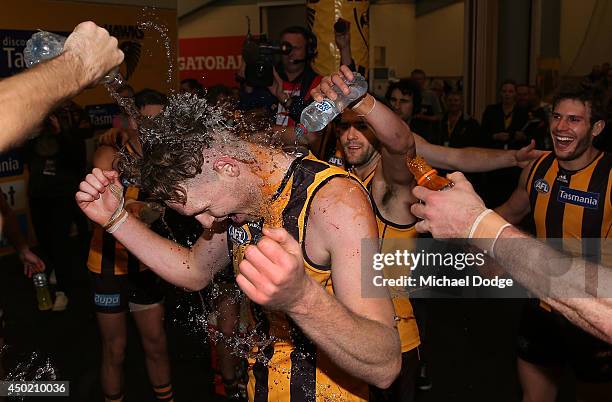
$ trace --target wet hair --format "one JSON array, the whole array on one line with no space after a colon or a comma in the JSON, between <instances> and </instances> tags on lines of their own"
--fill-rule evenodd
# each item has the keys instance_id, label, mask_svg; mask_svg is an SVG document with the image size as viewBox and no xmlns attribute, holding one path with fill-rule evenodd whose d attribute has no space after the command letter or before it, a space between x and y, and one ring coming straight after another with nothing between
<instances>
[{"instance_id":1,"label":"wet hair","mask_svg":"<svg viewBox=\"0 0 612 402\"><path fill-rule=\"evenodd\" d=\"M581 102L590 109L590 121L591 125L601 120L606 120L606 115L604 107L603 96L601 89L595 86L591 86L568 82L561 85L553 96L552 105L553 111L562 100L575 100Z\"/></svg>"},{"instance_id":2,"label":"wet hair","mask_svg":"<svg viewBox=\"0 0 612 402\"><path fill-rule=\"evenodd\" d=\"M187 197L185 182L201 174L205 158L203 154L204 150L214 148L220 152L245 162L250 161L251 156L244 151L241 140L255 143L272 144L272 133L268 126L248 118L236 119L232 110L213 106L204 99L190 93L172 94L163 111L152 119L147 119L139 123L140 140L142 145L142 157L123 152L119 153L118 168L123 180L137 185L145 191L151 199L185 204Z\"/></svg>"},{"instance_id":3,"label":"wet hair","mask_svg":"<svg viewBox=\"0 0 612 402\"><path fill-rule=\"evenodd\" d=\"M219 84L220 85L215 85L207 88L206 92L206 96L209 101L214 104L217 102L222 95L232 98L234 95L231 89L225 85Z\"/></svg>"},{"instance_id":4,"label":"wet hair","mask_svg":"<svg viewBox=\"0 0 612 402\"><path fill-rule=\"evenodd\" d=\"M390 84L387 90L385 95L385 99L389 102L391 97L392 92L397 89L404 95L408 95L412 96L413 108L413 116L419 111L421 107L421 103L422 99L420 87L414 80L410 79L401 79L400 81L396 82Z\"/></svg>"},{"instance_id":5,"label":"wet hair","mask_svg":"<svg viewBox=\"0 0 612 402\"><path fill-rule=\"evenodd\" d=\"M140 109L148 105L166 105L168 101L167 96L158 91L151 89L147 89L140 90L134 97L134 101L137 108Z\"/></svg>"}]
</instances>

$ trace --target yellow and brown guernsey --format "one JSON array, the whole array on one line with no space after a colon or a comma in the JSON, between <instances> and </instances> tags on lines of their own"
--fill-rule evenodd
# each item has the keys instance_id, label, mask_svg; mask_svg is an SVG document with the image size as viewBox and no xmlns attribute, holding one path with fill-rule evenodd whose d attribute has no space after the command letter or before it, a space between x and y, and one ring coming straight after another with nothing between
<instances>
[{"instance_id":1,"label":"yellow and brown guernsey","mask_svg":"<svg viewBox=\"0 0 612 402\"><path fill-rule=\"evenodd\" d=\"M612 223L612 154L602 152L587 166L577 171L569 171L560 167L554 153L548 153L540 157L533 165L529 173L526 185L536 232L538 238L557 239L563 249L575 255L581 255L590 260L610 264L611 251L605 240L610 238Z\"/></svg>"},{"instance_id":2,"label":"yellow and brown guernsey","mask_svg":"<svg viewBox=\"0 0 612 402\"><path fill-rule=\"evenodd\" d=\"M366 401L368 397L368 387L365 383L346 374L317 349L316 345L307 338L296 324L282 312L270 311L251 302L250 310L251 324L275 341L262 349L252 351L264 356L267 364L260 359L249 359L249 379L248 392L250 401L289 401L293 402L310 401ZM338 177L350 177L358 182L358 180L342 169L321 161L310 154L305 157L296 159L292 164L275 194L264 219L241 226L230 226L227 231L228 243L235 271L237 271L246 245L257 241L264 225L277 226L281 225L300 243L304 257L304 266L307 274L324 287L328 293L333 294L331 266L318 265L309 259L305 250L305 238L309 211L312 201L318 190L332 179Z\"/></svg>"},{"instance_id":3,"label":"yellow and brown guernsey","mask_svg":"<svg viewBox=\"0 0 612 402\"><path fill-rule=\"evenodd\" d=\"M393 254L400 248L413 250L415 247L414 241L418 236L415 226L416 222L408 225L397 224L386 219L376 205L375 201L372 199L373 208L375 213L378 227L380 243L380 252ZM407 296L405 288L395 288L391 287L390 290L397 320L397 325L400 338L402 353L409 351L420 345L420 338L417 324L410 300ZM376 169L364 178L363 182L370 195L372 190L372 182ZM383 269L384 276L388 278L404 273L395 269Z\"/></svg>"}]
</instances>

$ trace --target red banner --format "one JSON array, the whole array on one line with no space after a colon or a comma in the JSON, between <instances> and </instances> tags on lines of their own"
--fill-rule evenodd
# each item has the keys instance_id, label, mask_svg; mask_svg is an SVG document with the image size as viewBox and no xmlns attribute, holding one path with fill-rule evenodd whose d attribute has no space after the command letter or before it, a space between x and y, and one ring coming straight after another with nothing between
<instances>
[{"instance_id":1,"label":"red banner","mask_svg":"<svg viewBox=\"0 0 612 402\"><path fill-rule=\"evenodd\" d=\"M221 84L231 87L236 87L238 84L235 79L235 74L239 69L242 62L242 46L246 36L232 36L230 37L221 37L191 38L179 39L179 53L178 64L181 80L189 78L193 78L197 80L205 87Z\"/></svg>"}]
</instances>

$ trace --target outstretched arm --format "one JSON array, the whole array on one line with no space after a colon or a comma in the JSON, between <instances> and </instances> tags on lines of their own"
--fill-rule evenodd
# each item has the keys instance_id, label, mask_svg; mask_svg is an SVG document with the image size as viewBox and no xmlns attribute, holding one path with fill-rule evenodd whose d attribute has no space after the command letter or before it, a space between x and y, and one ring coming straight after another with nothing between
<instances>
[{"instance_id":1,"label":"outstretched arm","mask_svg":"<svg viewBox=\"0 0 612 402\"><path fill-rule=\"evenodd\" d=\"M25 140L51 110L63 101L72 97L97 81L123 60L123 52L117 48L117 39L110 36L106 30L97 26L92 22L85 22L78 25L70 36L66 40L63 53L54 59L42 63L24 72L0 81L0 125L3 129L0 139L0 152Z\"/></svg>"},{"instance_id":2,"label":"outstretched arm","mask_svg":"<svg viewBox=\"0 0 612 402\"><path fill-rule=\"evenodd\" d=\"M474 231L474 238L469 241L477 247L493 251L497 262L520 283L571 321L576 325L607 342L612 343L612 272L609 267L587 262L582 258L573 258L557 251L511 226L504 229L495 243L488 239L480 238L480 234L497 233L506 222L494 213L490 213L490 217L482 220L476 225L485 227ZM416 225L419 232L430 232L436 238L467 238L471 228L477 218L486 208L465 177L460 173L454 173L448 176L456 184L450 191L434 192L422 187L416 187L413 191L414 195L425 203L414 204L411 209L413 213L424 219ZM598 278L595 282L589 283L588 278Z\"/></svg>"},{"instance_id":3,"label":"outstretched arm","mask_svg":"<svg viewBox=\"0 0 612 402\"><path fill-rule=\"evenodd\" d=\"M128 214L127 219L113 234L128 250L163 279L177 286L194 290L199 290L206 286L217 272L229 263L225 233L205 232L191 249L184 248L173 242L158 235L137 219ZM80 191L76 195L76 199L79 206L88 217L97 224L105 225L119 206L119 202L109 189L111 182L115 186L121 187L116 171L105 171L95 168L79 186Z\"/></svg>"},{"instance_id":4,"label":"outstretched arm","mask_svg":"<svg viewBox=\"0 0 612 402\"><path fill-rule=\"evenodd\" d=\"M375 136L381 142L382 151L383 174L387 183L391 185L395 184L400 185L410 184L413 179L412 175L405 166L406 158L415 156L415 141L409 126L394 112L369 94L367 94L352 108L358 115L362 116L372 128ZM325 96L334 101L338 96L334 88L338 88L348 95L350 90L345 81L350 81L354 79L353 74L347 66L341 66L338 72L323 78L320 85L310 92L316 101L322 101Z\"/></svg>"},{"instance_id":5,"label":"outstretched arm","mask_svg":"<svg viewBox=\"0 0 612 402\"><path fill-rule=\"evenodd\" d=\"M284 229L264 230L265 237L256 245L248 247L245 252L245 259L241 264L237 282L251 300L263 305L286 312L308 337L348 374L382 388L388 387L396 377L401 364L401 355L398 335L394 320L394 310L386 288L373 289L371 267L361 267L361 261L371 261L377 245L377 227L367 196L360 186L347 178L333 180L318 192L311 209L306 250L327 254L331 262L334 296L330 295L322 286L305 273L300 245ZM370 250L362 249L362 239L372 239L374 247ZM374 297L362 297L368 294Z\"/></svg>"},{"instance_id":6,"label":"outstretched arm","mask_svg":"<svg viewBox=\"0 0 612 402\"><path fill-rule=\"evenodd\" d=\"M510 167L523 167L533 160L542 155L544 151L535 150L535 142L533 141L528 145L518 150L503 150L473 147L461 148L453 148L440 146L431 144L417 134L413 134L416 144L416 152L424 157L432 166L447 170L459 170L465 172L485 172Z\"/></svg>"}]
</instances>

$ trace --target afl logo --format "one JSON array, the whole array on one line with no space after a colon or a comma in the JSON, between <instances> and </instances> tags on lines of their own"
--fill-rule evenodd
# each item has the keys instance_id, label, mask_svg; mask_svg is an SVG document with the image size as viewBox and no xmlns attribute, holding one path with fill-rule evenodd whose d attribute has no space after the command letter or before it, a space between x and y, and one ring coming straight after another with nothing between
<instances>
[{"instance_id":1,"label":"afl logo","mask_svg":"<svg viewBox=\"0 0 612 402\"><path fill-rule=\"evenodd\" d=\"M549 184L543 179L538 179L534 184L534 188L539 192L545 194L549 192L550 188Z\"/></svg>"},{"instance_id":2,"label":"afl logo","mask_svg":"<svg viewBox=\"0 0 612 402\"><path fill-rule=\"evenodd\" d=\"M244 227L238 227L231 225L228 228L228 233L231 240L234 244L238 244L238 245L247 243L248 241L248 234Z\"/></svg>"}]
</instances>

